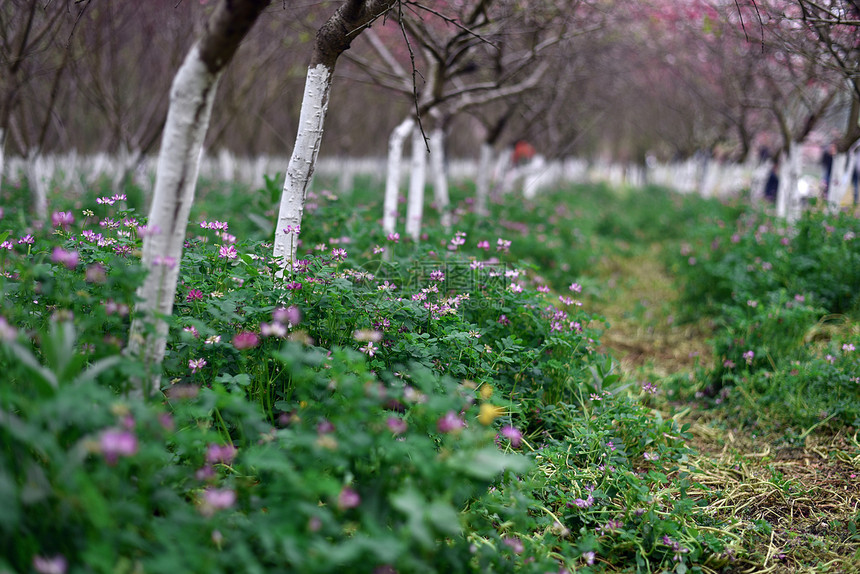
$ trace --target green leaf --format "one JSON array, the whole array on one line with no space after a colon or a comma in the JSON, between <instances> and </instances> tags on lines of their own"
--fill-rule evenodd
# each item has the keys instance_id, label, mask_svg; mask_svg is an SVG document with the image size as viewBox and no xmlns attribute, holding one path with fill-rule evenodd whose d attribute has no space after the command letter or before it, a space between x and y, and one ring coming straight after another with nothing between
<instances>
[{"instance_id":1,"label":"green leaf","mask_svg":"<svg viewBox=\"0 0 860 574\"><path fill-rule=\"evenodd\" d=\"M36 384L37 391L42 397L53 395L58 387L58 382L54 373L41 365L33 354L27 349L15 343L10 343L9 347L12 353L33 377L32 382Z\"/></svg>"},{"instance_id":2,"label":"green leaf","mask_svg":"<svg viewBox=\"0 0 860 574\"><path fill-rule=\"evenodd\" d=\"M467 476L480 480L491 481L506 469L516 473L526 472L531 467L531 461L522 455L510 454L504 454L492 446L475 451L459 451L449 459L449 466Z\"/></svg>"}]
</instances>

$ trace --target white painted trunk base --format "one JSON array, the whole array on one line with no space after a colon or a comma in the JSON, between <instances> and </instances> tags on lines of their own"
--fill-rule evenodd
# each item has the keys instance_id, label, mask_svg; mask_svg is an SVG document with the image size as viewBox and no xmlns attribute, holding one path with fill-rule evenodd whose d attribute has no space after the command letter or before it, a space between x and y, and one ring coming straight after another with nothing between
<instances>
[{"instance_id":1,"label":"white painted trunk base","mask_svg":"<svg viewBox=\"0 0 860 574\"><path fill-rule=\"evenodd\" d=\"M383 229L386 234L394 233L396 229L396 223L398 212L399 191L404 140L411 132L415 123L412 118L407 118L393 130L389 139L384 201L383 208Z\"/></svg>"},{"instance_id":2,"label":"white painted trunk base","mask_svg":"<svg viewBox=\"0 0 860 574\"><path fill-rule=\"evenodd\" d=\"M493 151L492 147L489 143L481 142L476 178L475 214L481 217L487 217L489 214L488 203L490 191L491 167Z\"/></svg>"},{"instance_id":3,"label":"white painted trunk base","mask_svg":"<svg viewBox=\"0 0 860 574\"><path fill-rule=\"evenodd\" d=\"M430 135L430 166L434 188L434 199L437 209L440 214L440 223L447 233L450 231L452 222L448 184L448 177L445 164L444 145L444 132L440 129L434 129Z\"/></svg>"},{"instance_id":4,"label":"white painted trunk base","mask_svg":"<svg viewBox=\"0 0 860 574\"><path fill-rule=\"evenodd\" d=\"M132 322L128 351L141 358L152 367L160 365L165 353L168 325L161 317L171 315L190 210L193 201L203 143L208 126L219 75L210 73L200 57L197 44L190 51L174 79L171 90L169 108L157 164L155 188L148 221L149 229L157 231L144 238L142 263L150 271L138 294L141 299L135 306L135 312L142 314ZM153 384L157 385L159 377L154 377ZM136 389L146 394L147 389Z\"/></svg>"},{"instance_id":5,"label":"white painted trunk base","mask_svg":"<svg viewBox=\"0 0 860 574\"><path fill-rule=\"evenodd\" d=\"M287 233L287 229L295 229L301 226L305 200L321 144L331 85L331 69L322 64L308 69L295 146L288 165L275 233L273 256L281 266L281 277L285 268L295 260L298 246L298 236L293 233Z\"/></svg>"},{"instance_id":6,"label":"white painted trunk base","mask_svg":"<svg viewBox=\"0 0 860 574\"><path fill-rule=\"evenodd\" d=\"M834 156L829 186L828 199L828 209L834 213L839 211L846 195L850 191L853 195L853 189L852 176L856 167L857 155L853 148L847 153L839 153Z\"/></svg>"},{"instance_id":7,"label":"white painted trunk base","mask_svg":"<svg viewBox=\"0 0 860 574\"><path fill-rule=\"evenodd\" d=\"M6 135L4 129L0 128L0 187L2 187L2 183L3 179L5 163L5 141Z\"/></svg>"},{"instance_id":8,"label":"white painted trunk base","mask_svg":"<svg viewBox=\"0 0 860 574\"><path fill-rule=\"evenodd\" d=\"M424 191L426 182L427 150L425 146L424 136L421 130L416 128L412 132L411 151L412 155L408 199L407 206L406 233L415 241L419 240L423 217Z\"/></svg>"}]
</instances>

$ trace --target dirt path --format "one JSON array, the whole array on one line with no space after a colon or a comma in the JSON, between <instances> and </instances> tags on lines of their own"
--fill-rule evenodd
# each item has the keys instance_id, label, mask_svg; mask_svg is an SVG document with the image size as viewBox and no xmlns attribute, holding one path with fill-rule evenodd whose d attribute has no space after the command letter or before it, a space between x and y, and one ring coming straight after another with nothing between
<instances>
[{"instance_id":1,"label":"dirt path","mask_svg":"<svg viewBox=\"0 0 860 574\"><path fill-rule=\"evenodd\" d=\"M727 411L702 403L680 403L667 396L663 416L674 416L679 422L690 423L694 437L692 446L699 454L690 460L690 469L697 474L701 497L709 502L704 511L731 524L729 529L737 535L740 552L732 572L860 572L860 443L856 432L825 436L810 432L805 435L745 427ZM660 246L654 246L642 256L605 258L598 269L607 286L607 292L589 302L592 310L603 315L612 327L602 336L603 347L619 360L622 371L636 377L657 380L682 373L693 379L696 366L709 364L708 325L678 325L672 314L677 292L660 259Z\"/></svg>"}]
</instances>

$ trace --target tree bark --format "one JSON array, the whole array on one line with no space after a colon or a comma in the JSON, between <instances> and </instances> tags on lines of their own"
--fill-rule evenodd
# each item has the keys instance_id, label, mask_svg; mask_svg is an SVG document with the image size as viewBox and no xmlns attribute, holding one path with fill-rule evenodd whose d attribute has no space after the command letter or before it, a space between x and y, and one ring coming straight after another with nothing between
<instances>
[{"instance_id":1,"label":"tree bark","mask_svg":"<svg viewBox=\"0 0 860 574\"><path fill-rule=\"evenodd\" d=\"M282 267L278 274L283 276L283 269L296 259L298 237L288 232L301 227L305 201L321 143L334 69L339 56L350 47L351 42L373 21L387 12L399 0L347 0L321 28L317 34L307 75L295 145L288 165L275 232L273 256Z\"/></svg>"},{"instance_id":2,"label":"tree bark","mask_svg":"<svg viewBox=\"0 0 860 574\"><path fill-rule=\"evenodd\" d=\"M151 370L154 389L146 389L144 381L136 381L130 392L137 395L157 392L160 379L158 372L165 353L168 327L164 317L171 315L175 296L183 245L196 183L203 141L207 130L218 79L242 40L264 8L269 4L269 0L222 0L207 23L200 39L192 47L175 77L171 88L170 103L157 164L156 181L148 222L150 233L144 238L142 262L150 272L138 292L140 300L135 306L136 316L132 324L128 352L144 361Z\"/></svg>"},{"instance_id":3,"label":"tree bark","mask_svg":"<svg viewBox=\"0 0 860 574\"><path fill-rule=\"evenodd\" d=\"M419 240L423 217L424 191L426 180L427 151L423 133L417 127L412 133L411 151L412 155L406 221L406 233L415 241Z\"/></svg>"},{"instance_id":4,"label":"tree bark","mask_svg":"<svg viewBox=\"0 0 860 574\"><path fill-rule=\"evenodd\" d=\"M786 218L789 222L795 221L799 215L797 201L800 167L799 142L791 141L782 155L779 172L779 183L777 200L776 204L778 217Z\"/></svg>"},{"instance_id":5,"label":"tree bark","mask_svg":"<svg viewBox=\"0 0 860 574\"><path fill-rule=\"evenodd\" d=\"M406 136L410 134L415 123L411 117L406 119L393 130L389 139L386 180L383 212L383 229L386 234L395 233L398 208L403 146Z\"/></svg>"},{"instance_id":6,"label":"tree bark","mask_svg":"<svg viewBox=\"0 0 860 574\"><path fill-rule=\"evenodd\" d=\"M5 161L5 147L6 133L4 129L0 126L0 189L2 189L2 184L4 171Z\"/></svg>"},{"instance_id":7,"label":"tree bark","mask_svg":"<svg viewBox=\"0 0 860 574\"><path fill-rule=\"evenodd\" d=\"M430 150L430 167L433 180L434 192L434 202L440 215L440 222L443 228L446 232L450 231L452 222L447 174L445 164L444 139L444 130L441 128L436 128L431 131L429 140Z\"/></svg>"},{"instance_id":8,"label":"tree bark","mask_svg":"<svg viewBox=\"0 0 860 574\"><path fill-rule=\"evenodd\" d=\"M481 143L476 181L475 210L476 215L483 218L489 216L488 202L490 187L491 168L493 149L492 145L485 141Z\"/></svg>"}]
</instances>

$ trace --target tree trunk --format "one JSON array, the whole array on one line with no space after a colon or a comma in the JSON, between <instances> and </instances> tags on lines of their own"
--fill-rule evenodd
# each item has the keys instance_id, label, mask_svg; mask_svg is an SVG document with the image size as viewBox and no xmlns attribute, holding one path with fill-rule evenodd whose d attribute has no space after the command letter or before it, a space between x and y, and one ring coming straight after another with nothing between
<instances>
[{"instance_id":1,"label":"tree trunk","mask_svg":"<svg viewBox=\"0 0 860 574\"><path fill-rule=\"evenodd\" d=\"M314 170L322 138L333 74L338 57L349 48L351 43L370 23L387 12L398 0L347 0L319 30L307 74L296 141L287 170L275 232L273 255L281 266L280 277L287 265L296 259L298 236L288 232L301 227L305 199Z\"/></svg>"},{"instance_id":2,"label":"tree trunk","mask_svg":"<svg viewBox=\"0 0 860 574\"><path fill-rule=\"evenodd\" d=\"M48 220L48 204L47 195L48 179L51 175L45 168L44 160L36 148L32 148L28 154L27 159L27 177L30 194L34 203L34 213L37 220L44 223Z\"/></svg>"},{"instance_id":3,"label":"tree trunk","mask_svg":"<svg viewBox=\"0 0 860 574\"><path fill-rule=\"evenodd\" d=\"M440 216L440 223L447 233L450 231L452 222L447 174L445 165L444 142L444 131L440 128L435 128L430 135L430 167L432 175L434 187L434 201Z\"/></svg>"},{"instance_id":4,"label":"tree trunk","mask_svg":"<svg viewBox=\"0 0 860 574\"><path fill-rule=\"evenodd\" d=\"M136 317L132 323L128 351L143 360L151 370L154 388L146 389L142 381L134 381L133 394L147 394L151 391L157 392L160 379L158 372L166 350L168 326L163 317L171 315L175 296L183 245L197 177L202 146L207 130L218 79L235 52L239 44L270 0L222 0L209 20L199 41L192 47L175 77L171 88L170 103L157 164L156 181L148 222L150 233L144 238L142 263L150 272L138 292L139 300L135 307Z\"/></svg>"},{"instance_id":5,"label":"tree trunk","mask_svg":"<svg viewBox=\"0 0 860 574\"><path fill-rule=\"evenodd\" d=\"M389 140L387 164L387 169L384 200L383 229L386 234L395 233L399 198L399 188L401 176L402 157L404 140L411 132L415 123L412 118L407 118L393 130Z\"/></svg>"},{"instance_id":6,"label":"tree trunk","mask_svg":"<svg viewBox=\"0 0 860 574\"><path fill-rule=\"evenodd\" d=\"M427 151L425 145L424 135L417 127L412 133L411 151L412 155L407 210L406 233L415 241L419 240L423 216L424 192L426 180Z\"/></svg>"},{"instance_id":7,"label":"tree trunk","mask_svg":"<svg viewBox=\"0 0 860 574\"><path fill-rule=\"evenodd\" d=\"M2 189L2 184L4 172L5 158L5 144L6 134L4 129L0 126L0 189Z\"/></svg>"},{"instance_id":8,"label":"tree trunk","mask_svg":"<svg viewBox=\"0 0 860 574\"><path fill-rule=\"evenodd\" d=\"M324 122L329 98L333 68L321 63L308 69L299 122L299 127L294 148L288 165L275 232L273 255L282 268L296 260L298 237L291 231L301 226L304 204L322 139Z\"/></svg>"},{"instance_id":9,"label":"tree trunk","mask_svg":"<svg viewBox=\"0 0 860 574\"><path fill-rule=\"evenodd\" d=\"M493 149L491 145L486 141L481 143L480 150L479 160L477 168L475 204L475 212L478 217L486 217L489 215L488 202L490 187L491 166Z\"/></svg>"},{"instance_id":10,"label":"tree trunk","mask_svg":"<svg viewBox=\"0 0 860 574\"><path fill-rule=\"evenodd\" d=\"M830 211L834 213L839 211L844 197L846 193L852 184L852 175L855 169L856 154L850 151L847 153L838 153L834 154L830 180L828 188L828 207Z\"/></svg>"},{"instance_id":11,"label":"tree trunk","mask_svg":"<svg viewBox=\"0 0 860 574\"><path fill-rule=\"evenodd\" d=\"M798 184L800 171L799 143L793 141L788 144L788 149L782 153L779 171L779 184L777 200L777 216L787 219L791 222L795 221L799 214Z\"/></svg>"}]
</instances>

